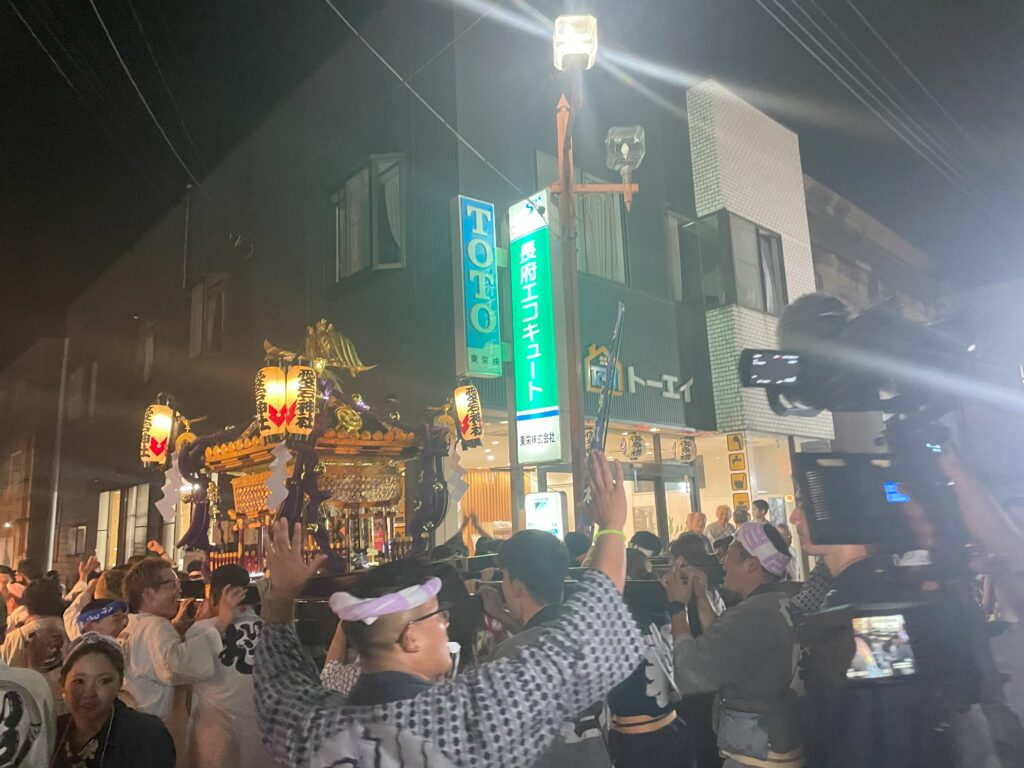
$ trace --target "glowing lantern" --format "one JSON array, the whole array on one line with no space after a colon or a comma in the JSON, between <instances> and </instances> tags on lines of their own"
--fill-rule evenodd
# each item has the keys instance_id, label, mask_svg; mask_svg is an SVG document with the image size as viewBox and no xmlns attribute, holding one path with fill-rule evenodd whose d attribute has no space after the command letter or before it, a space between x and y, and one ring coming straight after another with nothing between
<instances>
[{"instance_id":1,"label":"glowing lantern","mask_svg":"<svg viewBox=\"0 0 1024 768\"><path fill-rule=\"evenodd\" d=\"M260 435L266 437L284 434L291 407L287 401L286 372L278 366L266 366L259 370L255 380L256 414ZM294 411L290 412L294 417Z\"/></svg>"},{"instance_id":2,"label":"glowing lantern","mask_svg":"<svg viewBox=\"0 0 1024 768\"><path fill-rule=\"evenodd\" d=\"M171 407L163 404L155 403L147 407L144 418L140 446L140 458L143 464L150 465L162 465L166 463L171 447L171 439L174 423L174 412Z\"/></svg>"},{"instance_id":3,"label":"glowing lantern","mask_svg":"<svg viewBox=\"0 0 1024 768\"><path fill-rule=\"evenodd\" d=\"M639 433L631 433L626 435L621 439L619 449L621 454L630 460L634 461L640 458L647 450L647 443L645 437Z\"/></svg>"},{"instance_id":4,"label":"glowing lantern","mask_svg":"<svg viewBox=\"0 0 1024 768\"><path fill-rule=\"evenodd\" d=\"M460 437L464 448L471 448L480 446L484 433L484 423L481 403L478 391L474 385L468 383L455 388L454 399L456 411L456 420Z\"/></svg>"},{"instance_id":5,"label":"glowing lantern","mask_svg":"<svg viewBox=\"0 0 1024 768\"><path fill-rule=\"evenodd\" d=\"M313 367L305 365L293 365L288 368L286 386L287 417L285 421L287 431L289 435L304 437L312 433L315 422L318 389L317 382L317 375Z\"/></svg>"}]
</instances>

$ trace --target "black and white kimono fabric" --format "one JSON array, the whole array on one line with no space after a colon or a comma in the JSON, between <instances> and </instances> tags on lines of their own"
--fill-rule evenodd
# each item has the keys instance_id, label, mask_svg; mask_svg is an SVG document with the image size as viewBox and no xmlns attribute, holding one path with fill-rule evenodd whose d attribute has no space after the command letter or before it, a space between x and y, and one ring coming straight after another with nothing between
<instances>
[{"instance_id":1,"label":"black and white kimono fabric","mask_svg":"<svg viewBox=\"0 0 1024 768\"><path fill-rule=\"evenodd\" d=\"M597 570L581 577L581 589L565 604L560 621L548 629L535 645L523 649L513 657L496 660L450 682L437 685L411 699L370 707L350 707L342 695L322 688L317 671L304 652L293 626L265 624L257 651L255 678L257 708L266 744L279 764L303 768L522 768L535 762L560 732L563 722L603 697L610 688L627 677L641 660L640 631L611 581Z\"/></svg>"}]
</instances>

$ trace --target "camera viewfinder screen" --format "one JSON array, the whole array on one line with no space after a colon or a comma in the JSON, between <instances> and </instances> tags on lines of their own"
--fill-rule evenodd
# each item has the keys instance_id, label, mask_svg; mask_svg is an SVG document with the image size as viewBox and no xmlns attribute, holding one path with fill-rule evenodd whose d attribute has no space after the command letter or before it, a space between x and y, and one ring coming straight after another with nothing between
<instances>
[{"instance_id":1,"label":"camera viewfinder screen","mask_svg":"<svg viewBox=\"0 0 1024 768\"><path fill-rule=\"evenodd\" d=\"M914 654L905 627L903 614L892 615L859 617L852 619L855 645L854 653L846 674L848 680L863 680L907 677L916 673Z\"/></svg>"}]
</instances>

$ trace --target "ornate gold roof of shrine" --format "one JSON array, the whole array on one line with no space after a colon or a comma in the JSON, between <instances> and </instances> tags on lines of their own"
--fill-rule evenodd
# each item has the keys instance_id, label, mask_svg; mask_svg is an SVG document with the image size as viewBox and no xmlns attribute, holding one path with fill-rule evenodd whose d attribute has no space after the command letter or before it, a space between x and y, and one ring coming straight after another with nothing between
<instances>
[{"instance_id":1,"label":"ornate gold roof of shrine","mask_svg":"<svg viewBox=\"0 0 1024 768\"><path fill-rule=\"evenodd\" d=\"M328 430L316 441L315 450L323 458L336 457L396 459L409 459L419 452L419 441L414 433L391 427L373 432L366 430L351 432ZM234 471L250 469L255 470L272 462L271 452L277 442L255 436L210 446L205 451L206 466L211 471Z\"/></svg>"}]
</instances>

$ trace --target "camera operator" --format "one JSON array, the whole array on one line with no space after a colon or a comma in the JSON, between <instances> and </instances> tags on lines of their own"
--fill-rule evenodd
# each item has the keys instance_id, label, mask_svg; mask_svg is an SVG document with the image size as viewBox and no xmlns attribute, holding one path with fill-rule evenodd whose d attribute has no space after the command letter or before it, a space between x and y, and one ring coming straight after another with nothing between
<instances>
[{"instance_id":1,"label":"camera operator","mask_svg":"<svg viewBox=\"0 0 1024 768\"><path fill-rule=\"evenodd\" d=\"M1019 728L1006 720L1004 705L992 669L977 668L972 680L987 705L984 709L963 705L954 710L940 698L934 679L910 677L902 680L852 686L846 684L847 670L855 666L856 639L848 620L823 624L810 614L799 629L806 650L801 660L801 674L807 687L804 740L809 765L837 768L871 765L876 768L986 764L1019 765ZM791 517L805 552L821 557L833 580L833 588L818 609L876 603L882 594L891 602L921 599L921 585L899 579L890 565L861 545L819 545L812 541L800 503ZM973 606L951 593L940 600L948 625L939 618L909 620L911 646L927 644L933 658L957 647L966 657L941 660L947 674L954 677L953 666L974 661L966 656L976 653L984 661L988 649L945 643L962 629L953 622L967 626L976 618L963 614ZM1016 755L1010 762L990 762L997 756Z\"/></svg>"},{"instance_id":2,"label":"camera operator","mask_svg":"<svg viewBox=\"0 0 1024 768\"><path fill-rule=\"evenodd\" d=\"M694 594L703 595L708 587L704 571L691 567L666 574L664 582L668 594L674 640L674 676L681 695L715 691L718 714L717 742L726 767L772 765L781 768L796 768L803 765L793 690L799 649L789 612L789 599L778 584L789 562L786 545L773 525L747 522L738 529L724 562L725 586L741 597L741 602L719 616L701 615L704 632L698 639L692 635L686 608Z\"/></svg>"}]
</instances>

